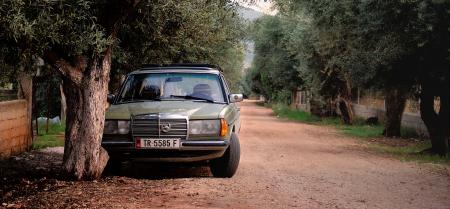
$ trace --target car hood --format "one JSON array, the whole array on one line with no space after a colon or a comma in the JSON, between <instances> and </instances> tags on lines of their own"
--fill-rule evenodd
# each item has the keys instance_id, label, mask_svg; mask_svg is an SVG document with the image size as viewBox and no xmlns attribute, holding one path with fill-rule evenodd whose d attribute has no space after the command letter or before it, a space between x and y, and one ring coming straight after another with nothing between
<instances>
[{"instance_id":1,"label":"car hood","mask_svg":"<svg viewBox=\"0 0 450 209\"><path fill-rule=\"evenodd\" d=\"M191 119L214 119L219 118L220 114L227 104L219 104L186 100L182 100L178 101L156 101L146 102L128 103L112 105L109 107L106 113L106 119L130 119L131 115L135 115L155 113L171 113L176 114L187 115Z\"/></svg>"}]
</instances>

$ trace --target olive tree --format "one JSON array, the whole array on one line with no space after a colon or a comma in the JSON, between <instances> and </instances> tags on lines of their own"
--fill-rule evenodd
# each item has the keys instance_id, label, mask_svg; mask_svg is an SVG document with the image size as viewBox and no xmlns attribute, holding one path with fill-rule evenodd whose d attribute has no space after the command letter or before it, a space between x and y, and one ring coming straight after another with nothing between
<instances>
[{"instance_id":1,"label":"olive tree","mask_svg":"<svg viewBox=\"0 0 450 209\"><path fill-rule=\"evenodd\" d=\"M108 160L108 154L101 146L101 140L105 118L106 98L112 62L118 67L138 65L147 61L177 61L182 62L203 61L215 55L207 46L215 46L226 43L233 47L237 36L232 36L232 23L222 27L223 21L238 21L234 16L233 5L227 1L212 2L204 0L183 1L179 6L176 1L140 0L70 0L64 1L42 0L31 1L19 0L3 0L0 5L0 17L1 41L11 43L12 48L21 50L15 56L23 66L27 57L40 57L62 75L63 87L67 103L67 114L63 168L66 173L76 179L92 179L100 177ZM196 12L189 13L189 8ZM204 59L200 59L201 54Z\"/></svg>"}]
</instances>

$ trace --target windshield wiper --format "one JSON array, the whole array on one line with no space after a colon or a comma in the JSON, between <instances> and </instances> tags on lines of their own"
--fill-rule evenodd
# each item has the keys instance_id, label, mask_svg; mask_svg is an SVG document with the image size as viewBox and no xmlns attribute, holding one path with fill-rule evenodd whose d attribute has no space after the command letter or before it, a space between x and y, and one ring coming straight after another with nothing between
<instances>
[{"instance_id":1,"label":"windshield wiper","mask_svg":"<svg viewBox=\"0 0 450 209\"><path fill-rule=\"evenodd\" d=\"M190 99L195 100L199 100L206 101L212 103L216 103L215 101L210 99L198 97L193 96L189 95L170 95L170 97L179 98Z\"/></svg>"},{"instance_id":2,"label":"windshield wiper","mask_svg":"<svg viewBox=\"0 0 450 209\"><path fill-rule=\"evenodd\" d=\"M161 101L161 100L160 98L156 98L154 99L138 100L133 100L121 101L116 104L134 103L142 102L157 101Z\"/></svg>"}]
</instances>

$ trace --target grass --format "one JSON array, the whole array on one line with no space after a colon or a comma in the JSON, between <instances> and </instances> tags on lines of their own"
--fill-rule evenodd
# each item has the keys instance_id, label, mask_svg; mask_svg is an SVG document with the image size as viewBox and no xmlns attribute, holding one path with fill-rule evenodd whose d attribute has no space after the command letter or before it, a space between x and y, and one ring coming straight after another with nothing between
<instances>
[{"instance_id":1,"label":"grass","mask_svg":"<svg viewBox=\"0 0 450 209\"><path fill-rule=\"evenodd\" d=\"M60 124L49 124L49 129L47 134L46 129L46 124L44 123L40 123L39 126L39 135L38 135L36 140L33 141L32 148L35 149L43 149L49 147L53 147L64 146L64 134L65 126Z\"/></svg>"},{"instance_id":2,"label":"grass","mask_svg":"<svg viewBox=\"0 0 450 209\"><path fill-rule=\"evenodd\" d=\"M343 132L346 135L350 135L348 136L363 138L378 137L382 135L384 128L382 125L341 125L336 127Z\"/></svg>"},{"instance_id":3,"label":"grass","mask_svg":"<svg viewBox=\"0 0 450 209\"><path fill-rule=\"evenodd\" d=\"M349 136L356 137L365 137L363 138L381 136L384 128L383 125L366 125L364 120L359 118L354 121L353 125L346 125L338 118L333 117L321 118L314 116L309 113L302 111L294 110L285 105L276 104L272 106L273 111L281 118L285 118L291 120L298 121L310 124L323 125L330 125L334 126L344 134Z\"/></svg>"},{"instance_id":4,"label":"grass","mask_svg":"<svg viewBox=\"0 0 450 209\"><path fill-rule=\"evenodd\" d=\"M312 123L321 121L320 120L320 118L312 115L306 112L302 111L293 110L290 108L284 105L280 105L278 104L273 106L272 107L273 111L280 117L285 118L292 120L299 121L307 123Z\"/></svg>"},{"instance_id":5,"label":"grass","mask_svg":"<svg viewBox=\"0 0 450 209\"><path fill-rule=\"evenodd\" d=\"M41 135L43 136L38 136L36 140L33 141L32 148L37 150L38 149L43 149L49 147L55 147L64 146L64 139L59 136L55 135Z\"/></svg>"},{"instance_id":6,"label":"grass","mask_svg":"<svg viewBox=\"0 0 450 209\"><path fill-rule=\"evenodd\" d=\"M420 152L431 147L429 140L424 140L423 136L420 136L414 129L403 127L401 128L402 139L384 138L383 134L384 126L383 124L373 125L367 125L364 119L357 118L352 125L343 124L339 118L320 118L303 111L294 110L285 105L276 104L270 106L279 117L310 124L333 126L343 134L349 136L361 139L361 142L367 143L369 148L377 152L387 154L395 157L401 160L427 163L442 164L450 164L450 156L444 157L436 155L425 154ZM389 143L380 143L383 141Z\"/></svg>"},{"instance_id":7,"label":"grass","mask_svg":"<svg viewBox=\"0 0 450 209\"><path fill-rule=\"evenodd\" d=\"M450 156L442 157L438 155L434 155L426 154L422 153L422 151L432 146L428 140L426 141L419 141L413 144L406 146L397 147L395 146L390 146L378 144L369 144L369 148L378 152L390 155L404 161L413 161L423 163L448 164L450 164Z\"/></svg>"}]
</instances>

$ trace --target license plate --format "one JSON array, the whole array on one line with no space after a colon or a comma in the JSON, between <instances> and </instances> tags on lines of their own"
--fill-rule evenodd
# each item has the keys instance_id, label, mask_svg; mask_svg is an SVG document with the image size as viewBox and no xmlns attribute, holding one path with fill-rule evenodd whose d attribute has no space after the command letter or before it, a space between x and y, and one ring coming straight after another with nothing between
<instances>
[{"instance_id":1,"label":"license plate","mask_svg":"<svg viewBox=\"0 0 450 209\"><path fill-rule=\"evenodd\" d=\"M137 138L136 141L136 148L139 149L179 149L180 147L180 139L170 139L148 138Z\"/></svg>"}]
</instances>

